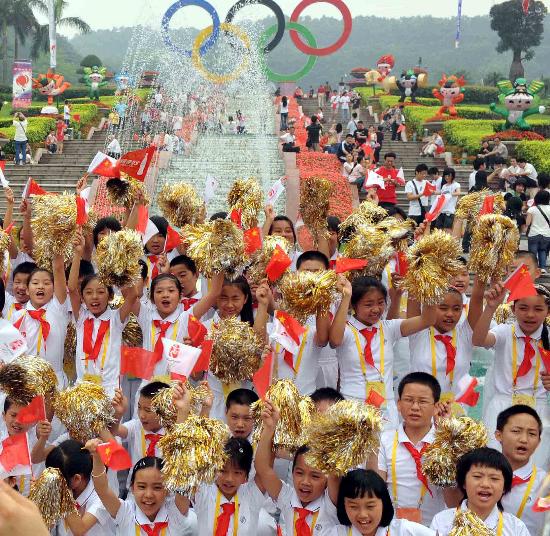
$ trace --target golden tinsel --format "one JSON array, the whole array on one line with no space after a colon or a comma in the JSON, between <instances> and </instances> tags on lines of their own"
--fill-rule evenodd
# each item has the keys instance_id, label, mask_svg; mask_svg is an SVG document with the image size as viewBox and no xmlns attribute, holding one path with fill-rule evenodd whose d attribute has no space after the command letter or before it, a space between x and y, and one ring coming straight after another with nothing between
<instances>
[{"instance_id":1,"label":"golden tinsel","mask_svg":"<svg viewBox=\"0 0 550 536\"><path fill-rule=\"evenodd\" d=\"M387 217L375 226L378 229L388 234L392 240L400 240L412 234L417 225L415 221L410 219L403 220L393 217Z\"/></svg>"},{"instance_id":2,"label":"golden tinsel","mask_svg":"<svg viewBox=\"0 0 550 536\"><path fill-rule=\"evenodd\" d=\"M486 525L480 517L470 510L464 510L458 509L454 517L452 529L449 533L449 536L495 536L495 532Z\"/></svg>"},{"instance_id":3,"label":"golden tinsel","mask_svg":"<svg viewBox=\"0 0 550 536\"><path fill-rule=\"evenodd\" d=\"M459 240L440 230L435 230L411 246L407 252L408 270L406 275L401 283L401 288L407 291L419 303L427 305L435 305L440 303L448 289L452 279L462 272L464 266L457 260L462 252Z\"/></svg>"},{"instance_id":4,"label":"golden tinsel","mask_svg":"<svg viewBox=\"0 0 550 536\"><path fill-rule=\"evenodd\" d=\"M217 327L214 327L207 337L214 341L210 363L210 370L221 382L227 384L239 382L250 378L259 369L264 346L263 342L248 323L234 317L221 319Z\"/></svg>"},{"instance_id":5,"label":"golden tinsel","mask_svg":"<svg viewBox=\"0 0 550 536\"><path fill-rule=\"evenodd\" d=\"M386 210L369 200L365 200L339 225L339 239L341 243L344 243L351 239L359 225L375 225L389 216Z\"/></svg>"},{"instance_id":6,"label":"golden tinsel","mask_svg":"<svg viewBox=\"0 0 550 536\"><path fill-rule=\"evenodd\" d=\"M157 202L164 215L172 226L181 227L187 224L195 224L200 223L204 216L205 207L204 202L197 193L194 187L183 182L176 183L166 183L162 188L158 195Z\"/></svg>"},{"instance_id":7,"label":"golden tinsel","mask_svg":"<svg viewBox=\"0 0 550 536\"><path fill-rule=\"evenodd\" d=\"M114 423L114 410L110 399L102 386L96 383L84 381L59 393L54 403L55 414L67 429L71 437L83 443L98 436L100 431Z\"/></svg>"},{"instance_id":8,"label":"golden tinsel","mask_svg":"<svg viewBox=\"0 0 550 536\"><path fill-rule=\"evenodd\" d=\"M508 216L489 214L480 217L473 229L470 258L468 264L469 270L477 274L482 281L486 283L492 279L499 280L506 274L510 264L514 259L519 243L520 236L516 225Z\"/></svg>"},{"instance_id":9,"label":"golden tinsel","mask_svg":"<svg viewBox=\"0 0 550 536\"><path fill-rule=\"evenodd\" d=\"M59 521L66 518L70 514L77 513L75 502L66 480L59 469L50 467L45 469L35 481L31 482L29 499L36 504L47 527L51 528Z\"/></svg>"},{"instance_id":10,"label":"golden tinsel","mask_svg":"<svg viewBox=\"0 0 550 536\"><path fill-rule=\"evenodd\" d=\"M494 319L497 324L502 324L507 323L514 320L515 318L512 308L511 304L507 303L501 303L497 308L494 314Z\"/></svg>"},{"instance_id":11,"label":"golden tinsel","mask_svg":"<svg viewBox=\"0 0 550 536\"><path fill-rule=\"evenodd\" d=\"M257 180L253 178L247 179L237 179L233 184L228 194L227 199L229 207L229 211L236 210L241 212L241 222L243 229L249 229L258 226L258 216L263 206L263 192Z\"/></svg>"},{"instance_id":12,"label":"golden tinsel","mask_svg":"<svg viewBox=\"0 0 550 536\"><path fill-rule=\"evenodd\" d=\"M122 332L122 342L124 346L133 347L141 347L143 344L143 335L141 327L138 322L135 313L130 313L127 323ZM115 295L108 305L113 309L117 309L121 307L124 302L124 299L122 295Z\"/></svg>"},{"instance_id":13,"label":"golden tinsel","mask_svg":"<svg viewBox=\"0 0 550 536\"><path fill-rule=\"evenodd\" d=\"M142 237L136 231L128 229L123 229L121 231L107 235L100 241L96 249L96 257L98 269L98 275L104 284L121 288L136 284L141 278L141 267L138 263L139 259L143 256L143 248Z\"/></svg>"},{"instance_id":14,"label":"golden tinsel","mask_svg":"<svg viewBox=\"0 0 550 536\"><path fill-rule=\"evenodd\" d=\"M379 444L379 435L382 429L382 417L380 411L373 406L353 400L342 400L331 406L326 413L316 413L305 432L306 442L310 449L305 456L306 463L326 473L342 476L349 470L364 463L372 453L378 452Z\"/></svg>"},{"instance_id":15,"label":"golden tinsel","mask_svg":"<svg viewBox=\"0 0 550 536\"><path fill-rule=\"evenodd\" d=\"M439 487L452 487L456 485L456 460L466 453L478 448L485 447L488 442L488 433L484 424L466 416L451 417L440 420L436 429L434 442L427 447L424 454L422 465L423 471L431 483Z\"/></svg>"},{"instance_id":16,"label":"golden tinsel","mask_svg":"<svg viewBox=\"0 0 550 536\"><path fill-rule=\"evenodd\" d=\"M495 193L488 189L484 189L480 191L470 193L460 198L456 206L455 217L463 220L467 220L470 224L475 223L479 217L479 213L483 205L485 198L490 195L494 195L494 214L502 214L506 208L506 204L502 193Z\"/></svg>"},{"instance_id":17,"label":"golden tinsel","mask_svg":"<svg viewBox=\"0 0 550 536\"><path fill-rule=\"evenodd\" d=\"M76 378L76 327L73 321L68 323L64 345L64 350L63 369L69 381L74 381Z\"/></svg>"},{"instance_id":18,"label":"golden tinsel","mask_svg":"<svg viewBox=\"0 0 550 536\"><path fill-rule=\"evenodd\" d=\"M0 369L0 387L10 399L22 405L29 405L34 397L40 395L46 398L53 398L56 392L58 380L54 370L49 362L40 357L29 355L21 355Z\"/></svg>"},{"instance_id":19,"label":"golden tinsel","mask_svg":"<svg viewBox=\"0 0 550 536\"><path fill-rule=\"evenodd\" d=\"M368 225L359 225L350 240L343 245L342 250L342 255L347 258L364 259L368 261L367 266L361 270L355 270L349 273L350 277L367 276L379 277L395 252L390 236L384 232Z\"/></svg>"},{"instance_id":20,"label":"golden tinsel","mask_svg":"<svg viewBox=\"0 0 550 536\"><path fill-rule=\"evenodd\" d=\"M196 225L187 225L183 229L184 242L187 248L187 255L195 261L198 270L204 277L209 278L218 273L224 273L228 278L233 279L242 274L246 262L243 232L231 220L217 220Z\"/></svg>"},{"instance_id":21,"label":"golden tinsel","mask_svg":"<svg viewBox=\"0 0 550 536\"><path fill-rule=\"evenodd\" d=\"M306 426L310 424L315 407L310 397L302 397L292 380L284 379L277 381L270 386L266 394L266 398L277 407L280 413L280 418L276 426L273 444L273 450L283 449L293 453L305 443L303 435ZM253 441L257 443L261 436L263 426L261 416L263 401L260 399L251 405L251 410L256 422L255 430L253 436Z\"/></svg>"},{"instance_id":22,"label":"golden tinsel","mask_svg":"<svg viewBox=\"0 0 550 536\"><path fill-rule=\"evenodd\" d=\"M275 235L269 235L263 238L262 248L253 253L251 259L251 263L246 272L246 278L250 284L259 284L261 280L267 277L265 270L270 260L277 245L286 253L289 254L291 247L290 243L283 237Z\"/></svg>"},{"instance_id":23,"label":"golden tinsel","mask_svg":"<svg viewBox=\"0 0 550 536\"><path fill-rule=\"evenodd\" d=\"M311 177L301 181L299 210L304 224L312 230L319 231L326 233L327 223L327 219L330 209L330 197L333 190L333 185L329 180L317 177Z\"/></svg>"},{"instance_id":24,"label":"golden tinsel","mask_svg":"<svg viewBox=\"0 0 550 536\"><path fill-rule=\"evenodd\" d=\"M317 272L287 272L281 279L279 287L282 297L283 304L282 308L297 319L305 322L308 317L312 315L325 315L329 313L332 303L337 299L338 293L337 287L338 277L334 270L324 270Z\"/></svg>"},{"instance_id":25,"label":"golden tinsel","mask_svg":"<svg viewBox=\"0 0 550 536\"><path fill-rule=\"evenodd\" d=\"M106 182L107 196L110 202L116 205L131 209L137 201L140 196L143 203L147 205L150 203L150 198L144 183L124 174L121 174L121 178L116 178L110 179Z\"/></svg>"},{"instance_id":26,"label":"golden tinsel","mask_svg":"<svg viewBox=\"0 0 550 536\"><path fill-rule=\"evenodd\" d=\"M3 229L0 229L0 258L4 259L4 254L7 249L8 249L10 244L11 238L10 234L6 233Z\"/></svg>"},{"instance_id":27,"label":"golden tinsel","mask_svg":"<svg viewBox=\"0 0 550 536\"><path fill-rule=\"evenodd\" d=\"M187 496L194 494L198 486L203 483L212 483L215 479L217 474L228 460L224 448L230 434L227 425L216 419L212 419L191 414L184 423L177 424L164 436L159 440L159 447L163 452L164 465L162 472L165 478L165 485L169 491L180 493Z\"/></svg>"}]
</instances>

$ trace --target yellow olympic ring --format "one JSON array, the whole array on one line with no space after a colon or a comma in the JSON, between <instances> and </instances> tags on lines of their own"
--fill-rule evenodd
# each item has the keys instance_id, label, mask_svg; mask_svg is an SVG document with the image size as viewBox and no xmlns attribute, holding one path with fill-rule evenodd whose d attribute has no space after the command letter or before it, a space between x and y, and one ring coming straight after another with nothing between
<instances>
[{"instance_id":1,"label":"yellow olympic ring","mask_svg":"<svg viewBox=\"0 0 550 536\"><path fill-rule=\"evenodd\" d=\"M249 60L249 55L247 54L237 69L230 73L222 75L215 74L207 70L202 63L202 59L200 55L200 49L204 41L210 36L213 31L213 26L211 25L200 32L197 37L193 45L191 58L194 66L207 80L217 84L224 84L232 81L236 79L245 71L248 66ZM241 28L229 23L221 23L220 28L226 32L231 33L240 39L248 50L250 50L250 41L248 36Z\"/></svg>"}]
</instances>

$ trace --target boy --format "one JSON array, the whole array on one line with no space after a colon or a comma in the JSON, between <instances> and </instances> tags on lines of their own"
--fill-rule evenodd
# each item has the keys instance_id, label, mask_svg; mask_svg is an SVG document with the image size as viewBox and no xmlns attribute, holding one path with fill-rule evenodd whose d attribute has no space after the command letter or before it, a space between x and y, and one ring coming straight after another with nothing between
<instances>
[{"instance_id":1,"label":"boy","mask_svg":"<svg viewBox=\"0 0 550 536\"><path fill-rule=\"evenodd\" d=\"M521 264L525 264L534 283L541 275L541 271L538 266L538 262L537 258L535 254L529 251L523 250L518 250L515 255L515 258L512 262L509 268L509 275L515 271Z\"/></svg>"},{"instance_id":2,"label":"boy","mask_svg":"<svg viewBox=\"0 0 550 536\"><path fill-rule=\"evenodd\" d=\"M435 430L433 420L437 413L441 392L441 388L437 380L429 374L421 372L414 372L405 376L399 384L397 407L403 421L397 430L389 430L382 433L378 458L378 472L387 483L396 513L396 517L406 519L429 526L434 515L446 508L442 491L429 483L421 469L421 458L423 450L434 441Z\"/></svg>"},{"instance_id":3,"label":"boy","mask_svg":"<svg viewBox=\"0 0 550 536\"><path fill-rule=\"evenodd\" d=\"M463 313L460 322L465 321L467 317L469 309L470 298L468 294L470 290L470 275L469 271L467 267L467 260L463 257L459 257L458 260L463 266L463 268L459 274L451 281L451 287L453 287L462 295L463 303Z\"/></svg>"},{"instance_id":4,"label":"boy","mask_svg":"<svg viewBox=\"0 0 550 536\"><path fill-rule=\"evenodd\" d=\"M322 387L313 392L310 396L315 405L317 412L321 413L325 413L328 409L328 408L336 403L345 399L343 395L337 390L333 388L329 387Z\"/></svg>"},{"instance_id":5,"label":"boy","mask_svg":"<svg viewBox=\"0 0 550 536\"><path fill-rule=\"evenodd\" d=\"M182 287L183 295L181 303L186 311L188 310L203 297L201 293L197 291L197 283L200 275L193 260L185 255L179 255L171 260L169 270L171 274L177 277Z\"/></svg>"},{"instance_id":6,"label":"boy","mask_svg":"<svg viewBox=\"0 0 550 536\"><path fill-rule=\"evenodd\" d=\"M13 323L18 320L21 315L24 314L25 305L29 301L28 286L30 275L36 267L36 264L31 262L23 262L17 266L13 272L12 277L13 285L12 290L13 294L6 292L5 297L5 304L2 313L3 318Z\"/></svg>"},{"instance_id":7,"label":"boy","mask_svg":"<svg viewBox=\"0 0 550 536\"><path fill-rule=\"evenodd\" d=\"M229 428L232 437L243 438L249 440L253 430L254 422L250 408L251 405L259 399L258 395L252 390L243 388L239 388L230 392L226 400L226 422Z\"/></svg>"},{"instance_id":8,"label":"boy","mask_svg":"<svg viewBox=\"0 0 550 536\"><path fill-rule=\"evenodd\" d=\"M536 493L544 479L546 473L531 462L531 457L541 442L542 422L536 410L528 406L522 405L514 405L503 411L498 415L495 436L502 446L502 452L512 467L514 474L511 491L502 498L502 503L505 511L521 519L527 527L531 535L541 534L545 518L544 512L533 512L532 507Z\"/></svg>"},{"instance_id":9,"label":"boy","mask_svg":"<svg viewBox=\"0 0 550 536\"><path fill-rule=\"evenodd\" d=\"M405 189L409 203L408 215L410 219L414 220L417 224L421 224L424 220L425 214L429 209L429 204L430 196L423 195L427 184L426 179L428 171L428 166L425 164L418 164L415 169L415 178L411 181L407 182Z\"/></svg>"},{"instance_id":10,"label":"boy","mask_svg":"<svg viewBox=\"0 0 550 536\"><path fill-rule=\"evenodd\" d=\"M428 169L428 174L427 181L431 183L432 185L436 187L436 192L430 198L430 206L434 202L437 197L437 194L441 192L442 182L442 177L438 168L434 166Z\"/></svg>"}]
</instances>

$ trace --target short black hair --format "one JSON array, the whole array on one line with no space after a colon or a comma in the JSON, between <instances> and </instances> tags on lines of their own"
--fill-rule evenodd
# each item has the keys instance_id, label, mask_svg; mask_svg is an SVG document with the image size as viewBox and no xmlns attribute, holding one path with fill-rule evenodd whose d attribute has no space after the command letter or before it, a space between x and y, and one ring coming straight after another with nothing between
<instances>
[{"instance_id":1,"label":"short black hair","mask_svg":"<svg viewBox=\"0 0 550 536\"><path fill-rule=\"evenodd\" d=\"M459 256L457 259L458 262L463 265L466 266L468 265L468 262L466 258L462 256Z\"/></svg>"},{"instance_id":2,"label":"short black hair","mask_svg":"<svg viewBox=\"0 0 550 536\"><path fill-rule=\"evenodd\" d=\"M538 266L538 262L537 255L534 253L530 251L526 250L517 250L515 254L515 259L526 258L526 257L530 258L535 265L536 266Z\"/></svg>"},{"instance_id":3,"label":"short black hair","mask_svg":"<svg viewBox=\"0 0 550 536\"><path fill-rule=\"evenodd\" d=\"M428 172L428 167L425 163L421 163L417 165L415 169L415 173Z\"/></svg>"},{"instance_id":4,"label":"short black hair","mask_svg":"<svg viewBox=\"0 0 550 536\"><path fill-rule=\"evenodd\" d=\"M524 157L518 157L517 160L518 163L527 163L527 159Z\"/></svg>"},{"instance_id":5,"label":"short black hair","mask_svg":"<svg viewBox=\"0 0 550 536\"><path fill-rule=\"evenodd\" d=\"M165 238L166 238L168 231L168 227L169 225L167 220L163 216L155 215L149 218L153 224L157 227L159 234Z\"/></svg>"},{"instance_id":6,"label":"short black hair","mask_svg":"<svg viewBox=\"0 0 550 536\"><path fill-rule=\"evenodd\" d=\"M362 299L364 295L372 290L376 290L380 292L387 302L387 290L380 280L376 278L368 276L355 277L352 283L352 291L351 304L353 307Z\"/></svg>"},{"instance_id":7,"label":"short black hair","mask_svg":"<svg viewBox=\"0 0 550 536\"><path fill-rule=\"evenodd\" d=\"M92 234L93 234L93 238L94 246L97 247L98 243L98 235L106 229L108 229L114 232L122 231L122 226L119 220L114 217L110 216L99 219L94 227Z\"/></svg>"},{"instance_id":8,"label":"short black hair","mask_svg":"<svg viewBox=\"0 0 550 536\"><path fill-rule=\"evenodd\" d=\"M231 437L226 443L224 448L225 452L228 456L228 460L229 462L245 472L248 477L252 465L253 457L253 449L249 441L243 438L239 438Z\"/></svg>"},{"instance_id":9,"label":"short black hair","mask_svg":"<svg viewBox=\"0 0 550 536\"><path fill-rule=\"evenodd\" d=\"M525 414L529 415L534 418L538 425L539 431L539 438L542 433L543 425L542 421L539 415L535 409L529 406L521 404L511 406L500 412L497 418L496 429L497 430L502 432L505 426L511 417L516 415Z\"/></svg>"},{"instance_id":10,"label":"short black hair","mask_svg":"<svg viewBox=\"0 0 550 536\"><path fill-rule=\"evenodd\" d=\"M12 280L14 279L17 274L25 274L30 276L30 275L37 267L36 263L26 261L28 262L19 263L21 264L17 265L12 274Z\"/></svg>"},{"instance_id":11,"label":"short black hair","mask_svg":"<svg viewBox=\"0 0 550 536\"><path fill-rule=\"evenodd\" d=\"M384 154L384 159L389 158L397 158L397 157L396 153L392 152L389 152Z\"/></svg>"},{"instance_id":12,"label":"short black hair","mask_svg":"<svg viewBox=\"0 0 550 536\"><path fill-rule=\"evenodd\" d=\"M171 387L167 383L159 381L154 381L147 384L140 389L139 395L148 398L153 398L159 392L163 389Z\"/></svg>"},{"instance_id":13,"label":"short black hair","mask_svg":"<svg viewBox=\"0 0 550 536\"><path fill-rule=\"evenodd\" d=\"M45 466L49 468L57 468L68 483L74 475L81 474L88 483L92 470L92 458L90 452L83 448L83 443L70 439L61 443L48 453L45 462Z\"/></svg>"},{"instance_id":14,"label":"short black hair","mask_svg":"<svg viewBox=\"0 0 550 536\"><path fill-rule=\"evenodd\" d=\"M388 216L392 216L399 215L403 220L407 220L407 215L404 210L399 207L400 206L394 205L396 206L391 206L385 207L386 212L387 210Z\"/></svg>"},{"instance_id":15,"label":"short black hair","mask_svg":"<svg viewBox=\"0 0 550 536\"><path fill-rule=\"evenodd\" d=\"M222 220L223 220L227 219L228 215L228 213L224 211L220 211L215 213L210 217L209 221Z\"/></svg>"},{"instance_id":16,"label":"short black hair","mask_svg":"<svg viewBox=\"0 0 550 536\"><path fill-rule=\"evenodd\" d=\"M178 255L170 261L170 266L171 268L178 265L183 265L190 271L194 274L198 274L197 268L195 262L191 258L186 255Z\"/></svg>"},{"instance_id":17,"label":"short black hair","mask_svg":"<svg viewBox=\"0 0 550 536\"><path fill-rule=\"evenodd\" d=\"M428 168L428 174L431 175L437 175L439 174L439 170L438 167L433 166Z\"/></svg>"},{"instance_id":18,"label":"short black hair","mask_svg":"<svg viewBox=\"0 0 550 536\"><path fill-rule=\"evenodd\" d=\"M142 280L144 280L147 278L148 274L148 268L147 264L143 259L139 259L138 262L139 266L140 264L141 270L140 275Z\"/></svg>"},{"instance_id":19,"label":"short black hair","mask_svg":"<svg viewBox=\"0 0 550 536\"><path fill-rule=\"evenodd\" d=\"M535 205L546 205L550 204L550 193L546 190L540 190L535 194L534 201Z\"/></svg>"},{"instance_id":20,"label":"short black hair","mask_svg":"<svg viewBox=\"0 0 550 536\"><path fill-rule=\"evenodd\" d=\"M345 400L344 396L337 390L331 387L322 387L314 391L310 396L311 400L315 403L323 401L327 401L336 403L340 401Z\"/></svg>"},{"instance_id":21,"label":"short black hair","mask_svg":"<svg viewBox=\"0 0 550 536\"><path fill-rule=\"evenodd\" d=\"M398 387L398 395L400 399L406 385L413 384L420 384L429 387L432 392L435 403L439 402L441 395L441 387L437 379L430 374L423 372L412 372L403 377Z\"/></svg>"},{"instance_id":22,"label":"short black hair","mask_svg":"<svg viewBox=\"0 0 550 536\"><path fill-rule=\"evenodd\" d=\"M544 189L548 188L549 185L550 187L550 174L546 173L547 172L543 172L538 175L537 179L539 188Z\"/></svg>"},{"instance_id":23,"label":"short black hair","mask_svg":"<svg viewBox=\"0 0 550 536\"><path fill-rule=\"evenodd\" d=\"M273 224L278 221L283 221L288 222L290 226L292 231L295 243L297 242L297 237L295 229L294 224L290 218L288 216L284 215L277 215L273 220L269 230L268 235L271 235L272 233L273 228Z\"/></svg>"},{"instance_id":24,"label":"short black hair","mask_svg":"<svg viewBox=\"0 0 550 536\"><path fill-rule=\"evenodd\" d=\"M374 470L356 469L349 472L342 478L339 489L337 501L337 515L339 523L346 526L351 526L351 522L346 512L345 505L345 499L356 499L364 497L377 498L382 501L382 516L380 522L380 526L385 527L389 526L394 516L394 508L388 490L386 482Z\"/></svg>"},{"instance_id":25,"label":"short black hair","mask_svg":"<svg viewBox=\"0 0 550 536\"><path fill-rule=\"evenodd\" d=\"M297 461L298 457L308 452L310 448L306 445L301 445L297 450L293 458L292 467L292 472L294 471Z\"/></svg>"},{"instance_id":26,"label":"short black hair","mask_svg":"<svg viewBox=\"0 0 550 536\"><path fill-rule=\"evenodd\" d=\"M83 294L85 289L91 281L95 280L96 279L100 280L99 276L93 274L91 275L86 275L82 280L80 286L80 291L81 295ZM113 299L114 295L114 291L112 286L108 285L105 285L109 296L109 300Z\"/></svg>"},{"instance_id":27,"label":"short black hair","mask_svg":"<svg viewBox=\"0 0 550 536\"><path fill-rule=\"evenodd\" d=\"M477 157L473 162L473 167L475 171L479 171L480 167L485 164L486 164L486 160L483 158Z\"/></svg>"},{"instance_id":28,"label":"short black hair","mask_svg":"<svg viewBox=\"0 0 550 536\"><path fill-rule=\"evenodd\" d=\"M132 470L131 477L130 485L134 485L135 478L138 471L143 470L149 468L155 468L161 471L164 465L163 459L158 457L148 457L141 458L134 466Z\"/></svg>"},{"instance_id":29,"label":"short black hair","mask_svg":"<svg viewBox=\"0 0 550 536\"><path fill-rule=\"evenodd\" d=\"M327 219L327 229L330 231L338 233L339 227L341 221L338 217L334 216L328 216Z\"/></svg>"},{"instance_id":30,"label":"short black hair","mask_svg":"<svg viewBox=\"0 0 550 536\"><path fill-rule=\"evenodd\" d=\"M309 250L302 253L298 258L296 264L298 270L304 262L309 261L318 261L322 263L327 270L330 264L328 259L326 255L319 251L315 250Z\"/></svg>"},{"instance_id":31,"label":"short black hair","mask_svg":"<svg viewBox=\"0 0 550 536\"><path fill-rule=\"evenodd\" d=\"M164 280L168 280L172 281L175 285L181 297L183 291L181 283L177 277L172 274L163 273L153 278L150 289L150 299L154 304L154 292L157 285Z\"/></svg>"},{"instance_id":32,"label":"short black hair","mask_svg":"<svg viewBox=\"0 0 550 536\"><path fill-rule=\"evenodd\" d=\"M251 406L255 402L259 400L258 395L253 391L249 389L243 388L239 388L234 390L229 393L226 399L226 410L229 410L232 404Z\"/></svg>"}]
</instances>

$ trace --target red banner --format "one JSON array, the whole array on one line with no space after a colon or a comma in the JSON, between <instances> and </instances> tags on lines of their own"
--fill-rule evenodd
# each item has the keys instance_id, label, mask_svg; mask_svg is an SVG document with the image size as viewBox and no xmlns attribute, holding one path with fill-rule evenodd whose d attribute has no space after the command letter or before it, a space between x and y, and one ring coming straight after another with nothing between
<instances>
[{"instance_id":1,"label":"red banner","mask_svg":"<svg viewBox=\"0 0 550 536\"><path fill-rule=\"evenodd\" d=\"M142 182L145 180L147 173L152 161L155 151L155 146L151 146L145 149L133 151L123 154L118 163L120 172L122 172Z\"/></svg>"}]
</instances>

